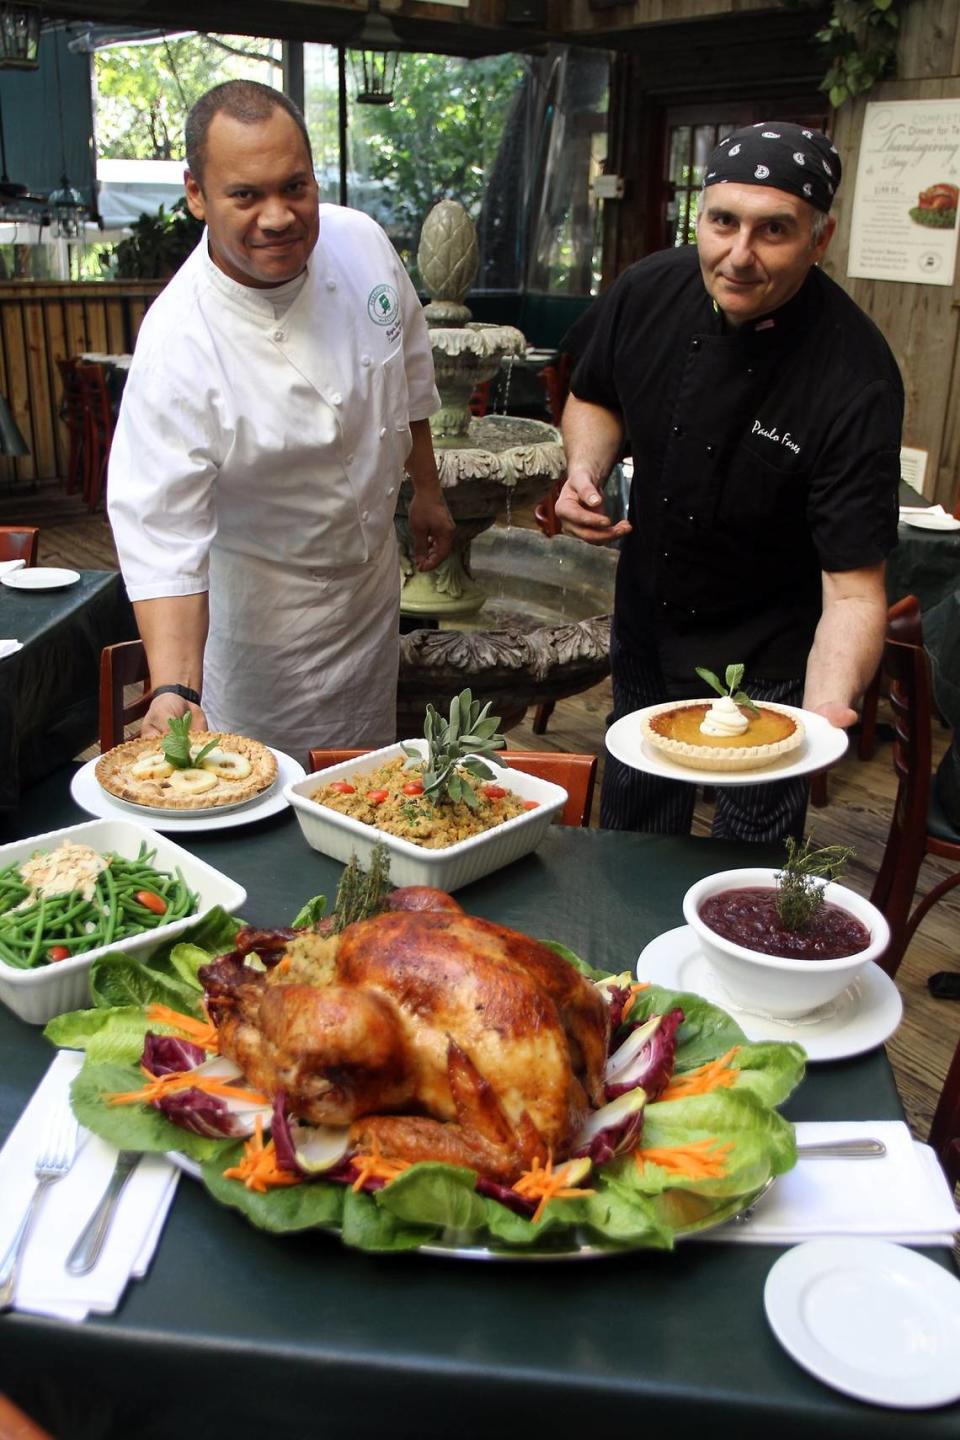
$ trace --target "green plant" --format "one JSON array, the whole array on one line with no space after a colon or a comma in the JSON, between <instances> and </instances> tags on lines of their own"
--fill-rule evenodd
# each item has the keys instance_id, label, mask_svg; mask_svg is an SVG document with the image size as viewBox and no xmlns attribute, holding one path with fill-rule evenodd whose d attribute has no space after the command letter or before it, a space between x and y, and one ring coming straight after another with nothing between
<instances>
[{"instance_id":1,"label":"green plant","mask_svg":"<svg viewBox=\"0 0 960 1440\"><path fill-rule=\"evenodd\" d=\"M187 208L186 197L181 197L168 212L162 204L155 215L142 213L132 227L132 234L114 247L111 259L118 279L165 279L176 271L195 247L203 232L203 223L192 216Z\"/></svg>"},{"instance_id":2,"label":"green plant","mask_svg":"<svg viewBox=\"0 0 960 1440\"><path fill-rule=\"evenodd\" d=\"M833 107L838 108L849 99L870 89L877 81L895 73L901 14L911 0L832 0L832 12L825 26L815 33L815 40L824 47L828 67L819 88L826 92ZM822 0L783 0L789 8L821 8Z\"/></svg>"},{"instance_id":3,"label":"green plant","mask_svg":"<svg viewBox=\"0 0 960 1440\"><path fill-rule=\"evenodd\" d=\"M854 852L852 848L836 845L812 849L812 837L807 837L800 847L791 836L786 842L787 860L777 876L777 894L776 905L778 916L785 929L792 931L802 931L808 928L824 900L824 888L820 880L835 881Z\"/></svg>"},{"instance_id":4,"label":"green plant","mask_svg":"<svg viewBox=\"0 0 960 1440\"><path fill-rule=\"evenodd\" d=\"M480 779L487 779L495 773L489 761L478 757L505 746L505 739L498 731L500 716L489 716L490 702L481 707L468 687L451 700L448 720L444 719L430 703L427 707L424 729L428 750L426 762L417 749L404 743L402 748L408 757L405 768L422 767L424 792L435 804L462 801L475 810L479 802L466 772ZM505 762L491 755L494 763L502 766Z\"/></svg>"}]
</instances>

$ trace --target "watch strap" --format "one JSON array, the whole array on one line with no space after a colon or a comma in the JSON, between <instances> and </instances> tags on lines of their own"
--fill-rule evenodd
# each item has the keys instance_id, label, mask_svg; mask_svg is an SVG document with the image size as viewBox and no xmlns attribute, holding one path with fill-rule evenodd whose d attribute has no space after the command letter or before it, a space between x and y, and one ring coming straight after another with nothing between
<instances>
[{"instance_id":1,"label":"watch strap","mask_svg":"<svg viewBox=\"0 0 960 1440\"><path fill-rule=\"evenodd\" d=\"M151 692L152 698L164 693L173 693L190 703L197 706L201 705L201 696L196 690L178 683L168 683L156 686Z\"/></svg>"}]
</instances>

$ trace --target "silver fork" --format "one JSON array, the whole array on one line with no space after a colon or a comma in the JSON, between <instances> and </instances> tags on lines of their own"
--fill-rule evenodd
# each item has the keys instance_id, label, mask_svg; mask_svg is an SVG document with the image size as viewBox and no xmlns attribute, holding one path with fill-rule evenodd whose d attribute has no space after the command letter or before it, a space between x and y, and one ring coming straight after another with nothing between
<instances>
[{"instance_id":1,"label":"silver fork","mask_svg":"<svg viewBox=\"0 0 960 1440\"><path fill-rule=\"evenodd\" d=\"M15 1298L18 1269L40 1201L48 1188L69 1172L75 1156L78 1137L78 1124L70 1109L69 1100L65 1097L53 1106L44 1125L44 1131L34 1168L37 1183L33 1195L10 1245L0 1264L0 1313L13 1307Z\"/></svg>"}]
</instances>

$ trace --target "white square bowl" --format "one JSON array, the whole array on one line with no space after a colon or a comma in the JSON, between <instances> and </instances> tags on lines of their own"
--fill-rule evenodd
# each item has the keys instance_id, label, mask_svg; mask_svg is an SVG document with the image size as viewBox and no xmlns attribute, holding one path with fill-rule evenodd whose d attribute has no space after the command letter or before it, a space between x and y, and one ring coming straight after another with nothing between
<instances>
[{"instance_id":1,"label":"white square bowl","mask_svg":"<svg viewBox=\"0 0 960 1440\"><path fill-rule=\"evenodd\" d=\"M216 905L232 913L245 904L247 890L166 837L132 820L100 818L0 846L0 868L28 858L38 850L52 850L65 841L86 844L99 853L115 852L125 858L135 858L142 842L156 852L153 864L162 872L179 868L187 885L198 894L198 908L192 915L81 954L34 969L22 970L0 961L0 998L21 1020L41 1025L56 1015L85 1006L89 1001L89 973L93 960L106 952L124 952L145 960L155 949L192 927Z\"/></svg>"},{"instance_id":2,"label":"white square bowl","mask_svg":"<svg viewBox=\"0 0 960 1440\"><path fill-rule=\"evenodd\" d=\"M551 823L567 801L565 788L515 769L503 770L504 783L520 798L538 801L538 806L487 831L439 849L427 849L323 805L309 797L328 782L374 772L386 762L404 754L400 742L311 774L286 786L283 793L295 811L305 837L311 847L346 864L354 853L362 865L367 864L374 845L381 840L389 851L391 880L395 886L424 885L451 892L529 853L539 845ZM425 740L405 741L425 753Z\"/></svg>"}]
</instances>

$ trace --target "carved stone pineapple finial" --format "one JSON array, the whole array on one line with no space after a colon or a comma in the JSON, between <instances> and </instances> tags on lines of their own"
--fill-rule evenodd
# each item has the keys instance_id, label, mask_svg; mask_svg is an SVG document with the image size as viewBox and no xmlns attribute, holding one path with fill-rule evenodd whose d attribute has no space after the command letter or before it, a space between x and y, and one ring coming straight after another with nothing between
<instances>
[{"instance_id":1,"label":"carved stone pineapple finial","mask_svg":"<svg viewBox=\"0 0 960 1440\"><path fill-rule=\"evenodd\" d=\"M443 200L433 207L424 221L417 256L419 272L432 301L423 308L428 324L459 326L471 320L471 312L462 302L474 281L479 267L479 259L475 227L464 207L457 201Z\"/></svg>"}]
</instances>

